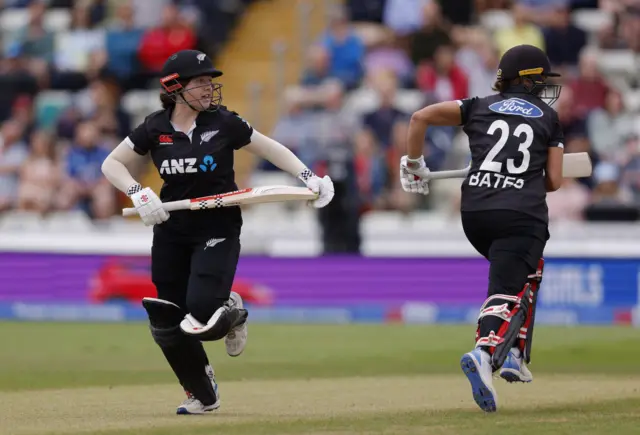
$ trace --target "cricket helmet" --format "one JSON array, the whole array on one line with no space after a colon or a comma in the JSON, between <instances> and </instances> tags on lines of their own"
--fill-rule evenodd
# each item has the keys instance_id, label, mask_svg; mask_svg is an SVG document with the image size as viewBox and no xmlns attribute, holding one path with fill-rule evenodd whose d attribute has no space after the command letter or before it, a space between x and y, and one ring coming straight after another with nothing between
<instances>
[{"instance_id":1,"label":"cricket helmet","mask_svg":"<svg viewBox=\"0 0 640 435\"><path fill-rule=\"evenodd\" d=\"M214 67L211 59L207 54L197 50L183 50L175 53L167 59L162 69L160 82L166 94L172 98L177 103L181 103L189 105L192 109L196 110L187 99L190 90L196 89L197 87L186 88L189 81L195 78L206 76L213 78L210 85L197 86L199 87L208 86L212 86L212 98L211 105L204 111L215 111L220 107L222 100L222 96L221 92L222 84L213 82L213 79L222 76L222 72Z\"/></svg>"},{"instance_id":2,"label":"cricket helmet","mask_svg":"<svg viewBox=\"0 0 640 435\"><path fill-rule=\"evenodd\" d=\"M561 85L547 83L548 77L560 77L561 75L552 71L550 62L544 51L532 45L518 45L511 48L505 52L500 60L497 75L497 80L510 82L516 79L521 79L521 83L528 92L539 97L550 105L554 103L559 97L561 90Z\"/></svg>"}]
</instances>

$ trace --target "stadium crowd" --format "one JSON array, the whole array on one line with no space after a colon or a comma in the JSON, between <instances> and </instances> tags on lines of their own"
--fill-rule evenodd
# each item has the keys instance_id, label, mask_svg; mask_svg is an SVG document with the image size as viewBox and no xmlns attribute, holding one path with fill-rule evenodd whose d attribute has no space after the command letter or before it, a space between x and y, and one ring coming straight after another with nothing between
<instances>
[{"instance_id":1,"label":"stadium crowd","mask_svg":"<svg viewBox=\"0 0 640 435\"><path fill-rule=\"evenodd\" d=\"M273 137L288 146L319 173L328 173L335 182L338 202L351 205L350 214L357 216L370 210L409 210L442 207L440 196L424 197L402 193L397 172L412 108L439 101L487 95L492 92L499 56L511 46L524 43L544 48L555 67L563 72L563 91L556 106L565 132L565 152L589 151L596 165L591 179L567 180L563 189L548 196L552 220L609 219L635 219L640 199L640 120L637 107L630 107L624 93L640 89L638 67L620 83L603 72L601 52L640 53L640 1L631 0L545 0L351 0L330 11L328 29L308 48L306 69L296 85L285 90L285 110L271 133ZM165 59L177 49L198 48L215 57L248 1L214 2L207 0L4 0L4 8L27 8L29 24L10 32L2 30L0 68L0 212L13 209L39 211L82 209L97 220L116 215L122 199L102 177L100 166L108 151L134 128L134 119L123 107L122 98L128 91L158 87L154 82ZM425 140L428 167L437 170L466 163L464 135L455 128L430 128ZM60 110L35 102L43 89L74 92L73 102ZM71 22L54 33L43 24L48 8L70 8ZM577 12L598 9L610 19L589 29L575 21ZM353 98L364 90L373 90L377 99L364 110L354 110ZM446 196L446 207L455 208L456 193ZM397 104L402 95L411 96L412 104ZM261 162L255 170L266 171L275 169ZM236 8L222 7L223 2L236 4Z\"/></svg>"}]
</instances>

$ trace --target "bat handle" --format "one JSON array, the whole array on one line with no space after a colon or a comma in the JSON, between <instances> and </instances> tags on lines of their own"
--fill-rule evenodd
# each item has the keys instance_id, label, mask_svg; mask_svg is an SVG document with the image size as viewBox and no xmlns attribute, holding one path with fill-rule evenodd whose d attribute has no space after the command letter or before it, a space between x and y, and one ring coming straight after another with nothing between
<instances>
[{"instance_id":1,"label":"bat handle","mask_svg":"<svg viewBox=\"0 0 640 435\"><path fill-rule=\"evenodd\" d=\"M138 214L136 208L124 208L122 211L122 215L125 217L135 216Z\"/></svg>"}]
</instances>

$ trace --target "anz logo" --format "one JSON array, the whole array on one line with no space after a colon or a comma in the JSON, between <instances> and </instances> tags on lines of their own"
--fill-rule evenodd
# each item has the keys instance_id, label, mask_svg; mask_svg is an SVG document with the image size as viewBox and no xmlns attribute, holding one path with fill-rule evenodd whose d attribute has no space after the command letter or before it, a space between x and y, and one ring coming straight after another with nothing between
<instances>
[{"instance_id":1,"label":"anz logo","mask_svg":"<svg viewBox=\"0 0 640 435\"><path fill-rule=\"evenodd\" d=\"M492 112L508 115L522 116L528 118L539 118L543 116L543 112L540 108L528 101L518 98L510 98L510 99L497 102L490 105L489 108Z\"/></svg>"},{"instance_id":2,"label":"anz logo","mask_svg":"<svg viewBox=\"0 0 640 435\"><path fill-rule=\"evenodd\" d=\"M194 174L199 172L198 169L202 172L213 172L217 166L212 156L207 155L202 158L202 163L198 165L198 158L191 158L169 159L162 161L159 171L161 175Z\"/></svg>"}]
</instances>

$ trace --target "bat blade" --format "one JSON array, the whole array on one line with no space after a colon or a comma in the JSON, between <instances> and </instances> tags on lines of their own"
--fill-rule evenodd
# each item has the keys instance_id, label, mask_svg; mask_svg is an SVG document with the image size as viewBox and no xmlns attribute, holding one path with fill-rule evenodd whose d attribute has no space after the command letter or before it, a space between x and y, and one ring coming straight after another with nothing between
<instances>
[{"instance_id":1,"label":"bat blade","mask_svg":"<svg viewBox=\"0 0 640 435\"><path fill-rule=\"evenodd\" d=\"M592 162L588 153L584 152L578 153L569 153L564 155L563 162L563 178L582 178L591 176L592 172Z\"/></svg>"}]
</instances>

